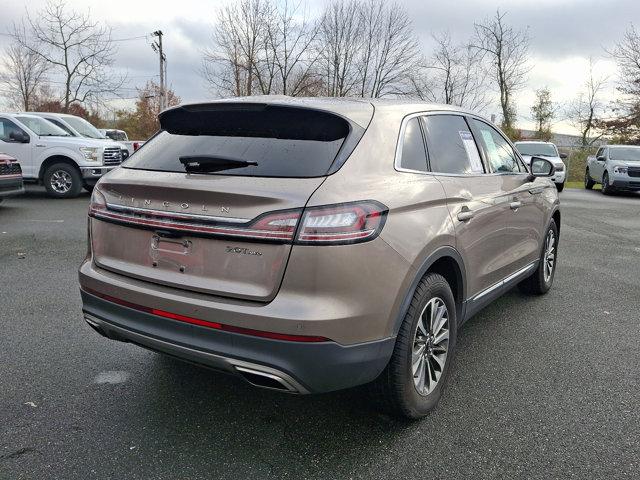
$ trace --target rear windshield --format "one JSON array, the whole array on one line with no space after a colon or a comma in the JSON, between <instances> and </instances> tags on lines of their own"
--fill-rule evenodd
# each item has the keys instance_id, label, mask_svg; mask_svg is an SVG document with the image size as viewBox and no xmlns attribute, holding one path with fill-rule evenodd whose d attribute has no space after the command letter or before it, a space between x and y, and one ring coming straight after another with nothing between
<instances>
[{"instance_id":1,"label":"rear windshield","mask_svg":"<svg viewBox=\"0 0 640 480\"><path fill-rule=\"evenodd\" d=\"M185 159L204 159L203 165L216 165L209 173L200 171L195 173L222 175L268 177L315 177L327 175L350 130L350 124L341 117L321 111L307 109L248 104L215 104L207 106L184 107L164 112L160 117L162 131L149 141L122 165L127 168L169 172L186 172Z\"/></svg>"}]
</instances>

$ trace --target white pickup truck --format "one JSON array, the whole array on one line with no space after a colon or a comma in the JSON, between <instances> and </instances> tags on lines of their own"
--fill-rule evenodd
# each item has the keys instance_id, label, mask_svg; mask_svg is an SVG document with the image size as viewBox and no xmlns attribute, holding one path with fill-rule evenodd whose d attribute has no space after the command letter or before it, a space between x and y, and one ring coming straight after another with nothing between
<instances>
[{"instance_id":1,"label":"white pickup truck","mask_svg":"<svg viewBox=\"0 0 640 480\"><path fill-rule=\"evenodd\" d=\"M0 150L18 159L22 167L24 180L43 183L50 196L58 198L70 198L78 195L83 187L90 191L101 176L107 172L119 166L122 161L121 147L110 140L75 137L48 121L35 115L16 113L0 113Z\"/></svg>"},{"instance_id":2,"label":"white pickup truck","mask_svg":"<svg viewBox=\"0 0 640 480\"><path fill-rule=\"evenodd\" d=\"M126 132L122 130L114 129L100 129L99 131L106 137L125 145L129 151L129 155L133 154L134 152L144 144L144 141L133 141L129 140Z\"/></svg>"},{"instance_id":3,"label":"white pickup truck","mask_svg":"<svg viewBox=\"0 0 640 480\"><path fill-rule=\"evenodd\" d=\"M82 137L101 140L112 140L107 137L99 130L88 121L81 117L69 114L46 112L29 112L29 115L35 115L45 119L64 130L74 137ZM130 155L128 147L121 142L114 142L114 145L118 145L121 149L124 161Z\"/></svg>"}]
</instances>

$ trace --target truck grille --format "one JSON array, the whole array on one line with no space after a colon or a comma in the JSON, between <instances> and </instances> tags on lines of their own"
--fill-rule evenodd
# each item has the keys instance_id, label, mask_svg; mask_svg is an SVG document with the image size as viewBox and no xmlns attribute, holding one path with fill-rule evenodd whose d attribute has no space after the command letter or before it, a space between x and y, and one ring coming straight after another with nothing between
<instances>
[{"instance_id":1,"label":"truck grille","mask_svg":"<svg viewBox=\"0 0 640 480\"><path fill-rule=\"evenodd\" d=\"M104 165L119 165L122 161L122 153L119 147L105 147L103 155Z\"/></svg>"},{"instance_id":2,"label":"truck grille","mask_svg":"<svg viewBox=\"0 0 640 480\"><path fill-rule=\"evenodd\" d=\"M16 162L13 162L8 164L4 163L0 163L0 176L5 175L11 175L20 174L22 173L21 169L20 164Z\"/></svg>"},{"instance_id":3,"label":"truck grille","mask_svg":"<svg viewBox=\"0 0 640 480\"><path fill-rule=\"evenodd\" d=\"M628 175L631 177L640 177L640 167L629 167L628 170Z\"/></svg>"}]
</instances>

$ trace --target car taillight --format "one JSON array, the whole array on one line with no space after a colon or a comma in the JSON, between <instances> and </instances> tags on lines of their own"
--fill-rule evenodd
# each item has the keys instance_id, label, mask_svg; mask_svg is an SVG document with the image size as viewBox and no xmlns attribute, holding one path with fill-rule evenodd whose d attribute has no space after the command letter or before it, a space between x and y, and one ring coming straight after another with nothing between
<instances>
[{"instance_id":1,"label":"car taillight","mask_svg":"<svg viewBox=\"0 0 640 480\"><path fill-rule=\"evenodd\" d=\"M302 244L346 244L362 242L376 237L382 229L388 210L384 205L374 201L359 202L306 208L304 212L302 220L295 243Z\"/></svg>"},{"instance_id":2,"label":"car taillight","mask_svg":"<svg viewBox=\"0 0 640 480\"><path fill-rule=\"evenodd\" d=\"M193 234L203 236L241 238L250 241L257 241L311 245L326 245L349 244L367 241L376 237L382 229L388 209L384 205L372 200L367 201L267 212L245 223L230 222L220 218L209 220L206 216L154 210L120 205L108 204L99 189L95 188L90 203L89 216L101 220L139 228L164 230L186 235Z\"/></svg>"},{"instance_id":3,"label":"car taillight","mask_svg":"<svg viewBox=\"0 0 640 480\"><path fill-rule=\"evenodd\" d=\"M134 142L133 144L133 148L134 152L138 150L140 146L141 145L137 142Z\"/></svg>"},{"instance_id":4,"label":"car taillight","mask_svg":"<svg viewBox=\"0 0 640 480\"><path fill-rule=\"evenodd\" d=\"M90 201L89 210L89 216L93 216L95 214L106 210L106 200L104 196L96 186L95 186L92 193Z\"/></svg>"}]
</instances>

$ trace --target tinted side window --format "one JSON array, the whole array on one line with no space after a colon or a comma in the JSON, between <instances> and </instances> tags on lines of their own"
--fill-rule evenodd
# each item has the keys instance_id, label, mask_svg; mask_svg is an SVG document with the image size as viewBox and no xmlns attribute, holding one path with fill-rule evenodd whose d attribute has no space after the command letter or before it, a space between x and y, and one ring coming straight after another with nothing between
<instances>
[{"instance_id":1,"label":"tinted side window","mask_svg":"<svg viewBox=\"0 0 640 480\"><path fill-rule=\"evenodd\" d=\"M482 143L492 172L505 173L518 173L524 171L512 147L499 132L486 123L473 119L475 126L480 133Z\"/></svg>"},{"instance_id":2,"label":"tinted side window","mask_svg":"<svg viewBox=\"0 0 640 480\"><path fill-rule=\"evenodd\" d=\"M11 133L20 132L27 134L23 130L14 123L9 120L0 117L0 140L10 143L17 143L11 137Z\"/></svg>"},{"instance_id":3,"label":"tinted side window","mask_svg":"<svg viewBox=\"0 0 640 480\"><path fill-rule=\"evenodd\" d=\"M598 157L602 156L604 152L604 148L600 147L602 148L599 148L596 154L596 157Z\"/></svg>"},{"instance_id":4,"label":"tinted side window","mask_svg":"<svg viewBox=\"0 0 640 480\"><path fill-rule=\"evenodd\" d=\"M400 167L406 169L420 171L427 171L427 167L426 152L421 130L419 119L416 117L408 121L405 127L404 134L402 140L400 156Z\"/></svg>"},{"instance_id":5,"label":"tinted side window","mask_svg":"<svg viewBox=\"0 0 640 480\"><path fill-rule=\"evenodd\" d=\"M424 117L427 134L427 142L431 167L432 172L460 174L483 173L483 168L474 139L464 118L460 116L450 115L433 115Z\"/></svg>"}]
</instances>

